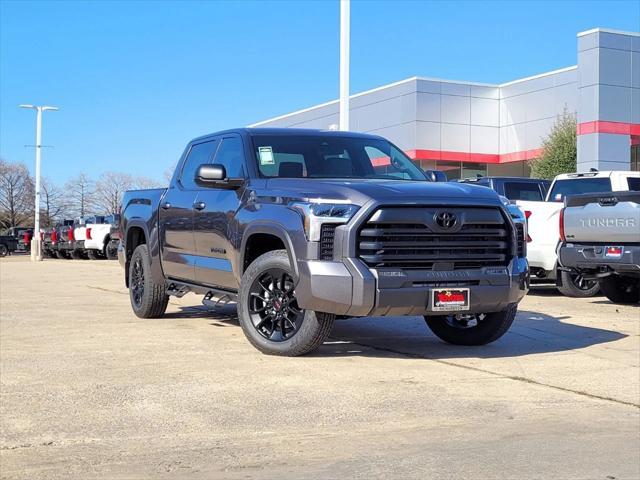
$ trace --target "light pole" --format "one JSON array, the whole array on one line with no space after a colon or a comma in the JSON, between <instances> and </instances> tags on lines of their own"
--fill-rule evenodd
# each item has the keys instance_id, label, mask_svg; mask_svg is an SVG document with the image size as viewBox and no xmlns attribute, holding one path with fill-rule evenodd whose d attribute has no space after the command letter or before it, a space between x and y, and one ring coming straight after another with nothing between
<instances>
[{"instance_id":1,"label":"light pole","mask_svg":"<svg viewBox=\"0 0 640 480\"><path fill-rule=\"evenodd\" d=\"M31 243L31 261L42 261L41 250L40 225L40 211L41 161L41 139L42 117L42 112L49 110L58 111L58 107L48 106L38 106L27 104L20 104L20 108L32 109L36 111L36 123L35 164L35 175L36 179L35 192L35 212L34 231Z\"/></svg>"},{"instance_id":2,"label":"light pole","mask_svg":"<svg viewBox=\"0 0 640 480\"><path fill-rule=\"evenodd\" d=\"M349 63L350 41L350 0L340 0L340 83L339 129L345 131L349 130Z\"/></svg>"}]
</instances>

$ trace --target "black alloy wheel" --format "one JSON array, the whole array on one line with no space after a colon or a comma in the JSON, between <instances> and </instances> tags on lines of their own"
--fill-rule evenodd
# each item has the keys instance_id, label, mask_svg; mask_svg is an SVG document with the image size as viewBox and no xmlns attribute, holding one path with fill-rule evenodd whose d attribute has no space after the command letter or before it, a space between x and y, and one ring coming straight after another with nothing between
<instances>
[{"instance_id":1,"label":"black alloy wheel","mask_svg":"<svg viewBox=\"0 0 640 480\"><path fill-rule=\"evenodd\" d=\"M144 292L144 285L145 281L144 274L144 266L141 258L137 256L130 268L132 269L130 283L131 297L135 307L139 309L142 305Z\"/></svg>"},{"instance_id":2,"label":"black alloy wheel","mask_svg":"<svg viewBox=\"0 0 640 480\"><path fill-rule=\"evenodd\" d=\"M291 338L299 331L305 316L304 311L298 307L294 292L295 282L289 273L279 268L271 268L256 277L250 288L248 300L248 310L253 327L261 336L270 341L277 342L282 342Z\"/></svg>"},{"instance_id":3,"label":"black alloy wheel","mask_svg":"<svg viewBox=\"0 0 640 480\"><path fill-rule=\"evenodd\" d=\"M458 329L470 329L476 327L486 318L486 314L482 313L478 314L474 313L472 314L453 314L445 316L444 320L450 327Z\"/></svg>"}]
</instances>

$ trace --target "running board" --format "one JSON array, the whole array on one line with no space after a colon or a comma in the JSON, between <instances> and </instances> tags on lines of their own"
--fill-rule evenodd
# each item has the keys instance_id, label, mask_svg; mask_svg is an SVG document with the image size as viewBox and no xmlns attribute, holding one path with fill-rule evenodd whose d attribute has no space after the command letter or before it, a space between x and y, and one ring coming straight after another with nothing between
<instances>
[{"instance_id":1,"label":"running board","mask_svg":"<svg viewBox=\"0 0 640 480\"><path fill-rule=\"evenodd\" d=\"M216 290L217 291L211 290L205 296L202 301L202 304L208 307L215 308L225 306L225 305L237 303L237 295L232 293Z\"/></svg>"},{"instance_id":2,"label":"running board","mask_svg":"<svg viewBox=\"0 0 640 480\"><path fill-rule=\"evenodd\" d=\"M186 294L191 292L197 294L206 296L202 303L209 306L216 305L222 305L237 301L237 293L233 291L228 291L207 286L189 283L183 281L171 280L167 280L166 294L180 298Z\"/></svg>"}]
</instances>

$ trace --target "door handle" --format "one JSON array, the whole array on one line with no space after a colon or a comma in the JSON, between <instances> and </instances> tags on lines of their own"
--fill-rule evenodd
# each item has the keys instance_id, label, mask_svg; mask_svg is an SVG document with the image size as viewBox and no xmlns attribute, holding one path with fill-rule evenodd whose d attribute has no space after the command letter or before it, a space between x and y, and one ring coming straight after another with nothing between
<instances>
[{"instance_id":1,"label":"door handle","mask_svg":"<svg viewBox=\"0 0 640 480\"><path fill-rule=\"evenodd\" d=\"M162 209L167 210L171 208L171 204L168 202L164 202L161 206Z\"/></svg>"},{"instance_id":2,"label":"door handle","mask_svg":"<svg viewBox=\"0 0 640 480\"><path fill-rule=\"evenodd\" d=\"M202 210L206 208L206 204L204 202L200 201L201 202L194 202L193 207L196 210Z\"/></svg>"}]
</instances>

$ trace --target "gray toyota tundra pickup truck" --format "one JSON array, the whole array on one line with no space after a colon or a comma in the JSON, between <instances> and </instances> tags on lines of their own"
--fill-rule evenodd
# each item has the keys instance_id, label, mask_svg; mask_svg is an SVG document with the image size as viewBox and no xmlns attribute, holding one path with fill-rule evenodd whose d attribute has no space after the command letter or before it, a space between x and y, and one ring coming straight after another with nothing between
<instances>
[{"instance_id":1,"label":"gray toyota tundra pickup truck","mask_svg":"<svg viewBox=\"0 0 640 480\"><path fill-rule=\"evenodd\" d=\"M189 292L204 295L205 306L236 301L239 321L248 340L263 353L293 356L307 353L319 347L330 333L335 317L422 315L437 337L457 345L482 345L500 338L513 323L518 303L528 291L529 272L525 252L526 244L522 222L517 227L495 191L470 185L432 182L403 152L382 137L346 132L287 129L239 129L203 136L188 143L168 188L125 192L121 209L119 256L134 313L143 318L163 316L170 295L181 296Z\"/></svg>"},{"instance_id":2,"label":"gray toyota tundra pickup truck","mask_svg":"<svg viewBox=\"0 0 640 480\"><path fill-rule=\"evenodd\" d=\"M581 274L586 278L597 279L605 296L615 303L640 303L640 192L635 191L587 194L571 196L565 199L565 205L560 214L560 230L561 242L558 248L558 256L561 267Z\"/></svg>"}]
</instances>

